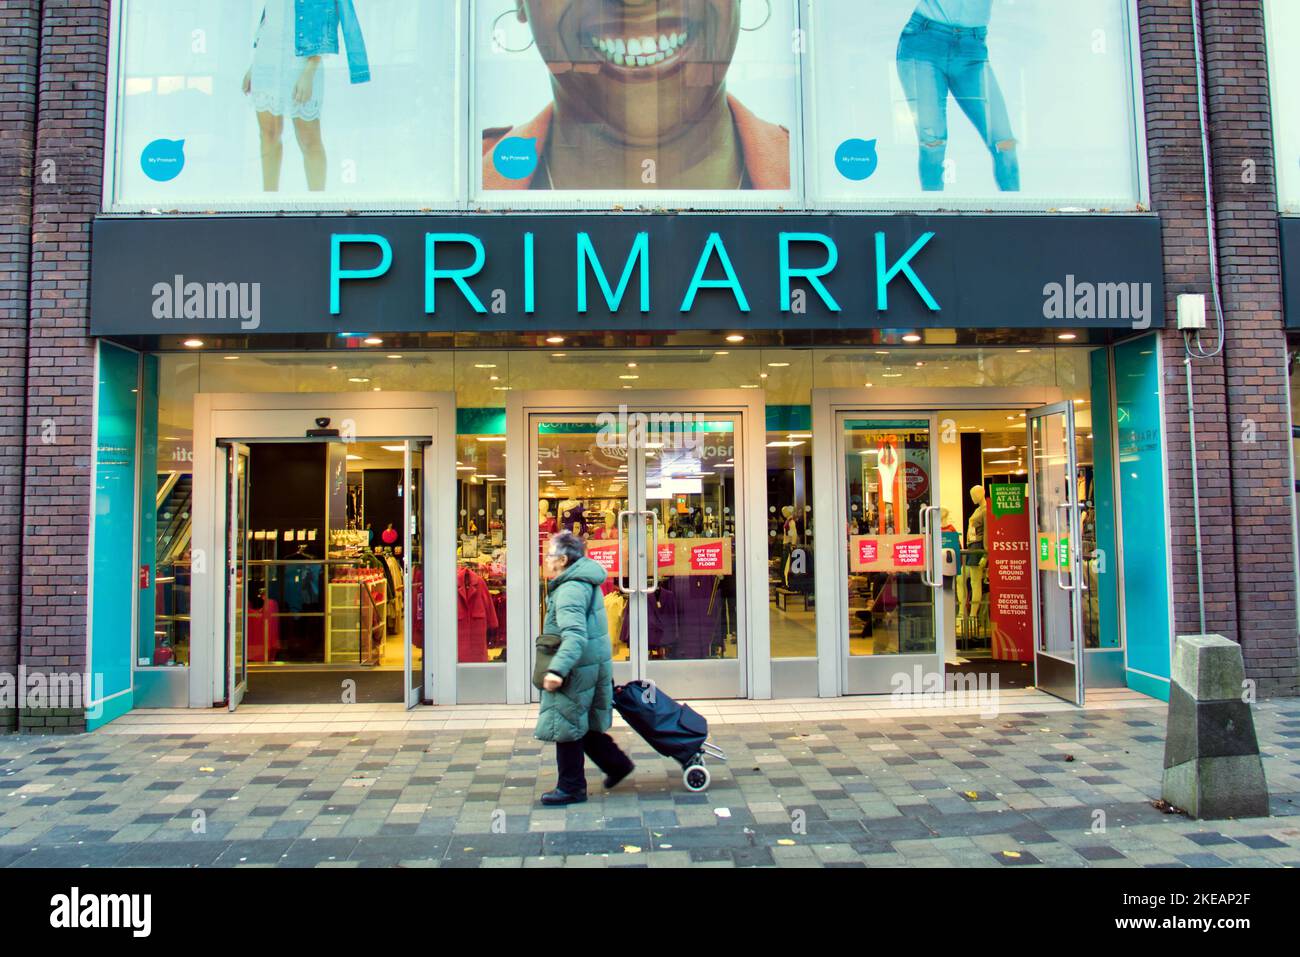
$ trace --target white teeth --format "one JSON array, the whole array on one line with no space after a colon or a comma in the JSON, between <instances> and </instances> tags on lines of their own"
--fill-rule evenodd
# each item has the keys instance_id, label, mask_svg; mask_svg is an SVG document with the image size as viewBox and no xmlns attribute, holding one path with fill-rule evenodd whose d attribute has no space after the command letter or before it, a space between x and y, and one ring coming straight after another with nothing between
<instances>
[{"instance_id":1,"label":"white teeth","mask_svg":"<svg viewBox=\"0 0 1300 957\"><path fill-rule=\"evenodd\" d=\"M662 35L657 40L652 36L625 38L605 38L592 36L590 45L616 66L651 66L662 62L677 52L686 43L688 36L686 32Z\"/></svg>"}]
</instances>

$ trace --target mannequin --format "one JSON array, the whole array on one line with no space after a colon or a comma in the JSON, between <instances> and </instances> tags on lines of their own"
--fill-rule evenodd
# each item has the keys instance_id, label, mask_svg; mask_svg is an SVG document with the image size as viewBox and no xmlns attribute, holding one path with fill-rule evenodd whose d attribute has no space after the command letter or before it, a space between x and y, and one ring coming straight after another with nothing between
<instances>
[{"instance_id":1,"label":"mannequin","mask_svg":"<svg viewBox=\"0 0 1300 957\"><path fill-rule=\"evenodd\" d=\"M603 519L603 526L595 531L592 537L601 540L609 540L617 537L615 529L616 519L616 515L614 511L606 510L602 513Z\"/></svg>"},{"instance_id":2,"label":"mannequin","mask_svg":"<svg viewBox=\"0 0 1300 957\"><path fill-rule=\"evenodd\" d=\"M987 561L985 545L986 506L983 485L972 487L969 491L970 499L976 508L968 524L965 548L963 549L961 571L957 580L958 614L963 620L962 637L968 640L978 631Z\"/></svg>"},{"instance_id":3,"label":"mannequin","mask_svg":"<svg viewBox=\"0 0 1300 957\"><path fill-rule=\"evenodd\" d=\"M881 506L879 516L879 534L887 534L887 516L892 504L894 516L893 534L902 535L907 533L904 519L906 507L906 493L898 488L898 479L901 462L894 438L890 437L881 441L878 447L877 468L880 480Z\"/></svg>"},{"instance_id":4,"label":"mannequin","mask_svg":"<svg viewBox=\"0 0 1300 957\"><path fill-rule=\"evenodd\" d=\"M781 510L784 521L783 530L783 544L788 547L792 547L798 545L799 541L799 535L797 523L794 517L795 511L794 506L786 505Z\"/></svg>"},{"instance_id":5,"label":"mannequin","mask_svg":"<svg viewBox=\"0 0 1300 957\"><path fill-rule=\"evenodd\" d=\"M555 530L555 520L550 511L550 502L546 499L541 499L538 503L538 519L539 529L545 533L553 533Z\"/></svg>"}]
</instances>

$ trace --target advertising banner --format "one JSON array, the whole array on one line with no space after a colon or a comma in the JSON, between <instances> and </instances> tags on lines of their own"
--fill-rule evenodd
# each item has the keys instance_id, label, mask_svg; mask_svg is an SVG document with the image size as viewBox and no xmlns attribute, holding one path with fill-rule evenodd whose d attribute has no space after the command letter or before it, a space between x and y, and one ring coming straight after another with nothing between
<instances>
[{"instance_id":1,"label":"advertising banner","mask_svg":"<svg viewBox=\"0 0 1300 957\"><path fill-rule=\"evenodd\" d=\"M732 538L678 538L659 545L658 552L659 576L730 576L733 570L733 547Z\"/></svg>"},{"instance_id":2,"label":"advertising banner","mask_svg":"<svg viewBox=\"0 0 1300 957\"><path fill-rule=\"evenodd\" d=\"M988 552L989 614L992 633L993 657L1000 660L1027 661L1033 658L1033 560L1026 484L990 484L988 498L989 504L986 537Z\"/></svg>"},{"instance_id":3,"label":"advertising banner","mask_svg":"<svg viewBox=\"0 0 1300 957\"><path fill-rule=\"evenodd\" d=\"M809 136L810 193L825 201L852 204L932 204L1018 207L1065 206L1134 209L1141 200L1132 44L1137 25L1130 23L1131 3L1121 0L822 0L810 5L811 81Z\"/></svg>"},{"instance_id":4,"label":"advertising banner","mask_svg":"<svg viewBox=\"0 0 1300 957\"><path fill-rule=\"evenodd\" d=\"M795 195L799 167L800 87L797 0L640 0L636 3L581 0L512 3L475 0L473 7L475 136L481 136L481 162L473 172L478 200L527 208L567 202L659 205L675 194L709 202L775 204Z\"/></svg>"},{"instance_id":5,"label":"advertising banner","mask_svg":"<svg viewBox=\"0 0 1300 957\"><path fill-rule=\"evenodd\" d=\"M462 142L457 80L460 41L458 3L403 0L127 0L120 4L115 129L111 131L113 204L167 212L175 209L348 208L354 204L408 206L452 202L462 193L455 170Z\"/></svg>"}]
</instances>

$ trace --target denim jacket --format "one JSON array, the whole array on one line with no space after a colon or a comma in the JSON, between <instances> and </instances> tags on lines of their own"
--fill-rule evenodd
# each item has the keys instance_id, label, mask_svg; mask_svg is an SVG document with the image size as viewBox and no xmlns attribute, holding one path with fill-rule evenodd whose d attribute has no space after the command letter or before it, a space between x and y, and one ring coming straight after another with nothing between
<instances>
[{"instance_id":1,"label":"denim jacket","mask_svg":"<svg viewBox=\"0 0 1300 957\"><path fill-rule=\"evenodd\" d=\"M302 57L339 54L339 33L341 28L346 50L351 82L355 84L368 82L371 78L369 63L363 35L354 7L354 0L294 0L295 14L295 54Z\"/></svg>"}]
</instances>

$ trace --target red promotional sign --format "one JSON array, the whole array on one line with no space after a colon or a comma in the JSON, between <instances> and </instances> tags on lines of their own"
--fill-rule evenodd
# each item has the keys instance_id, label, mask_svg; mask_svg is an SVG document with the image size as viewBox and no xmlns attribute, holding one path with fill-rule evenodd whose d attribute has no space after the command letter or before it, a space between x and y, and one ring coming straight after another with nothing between
<instances>
[{"instance_id":1,"label":"red promotional sign","mask_svg":"<svg viewBox=\"0 0 1300 957\"><path fill-rule=\"evenodd\" d=\"M873 539L863 539L858 542L859 548L859 560L862 565L874 564L878 560L879 554L879 546L877 541Z\"/></svg>"},{"instance_id":2,"label":"red promotional sign","mask_svg":"<svg viewBox=\"0 0 1300 957\"><path fill-rule=\"evenodd\" d=\"M992 631L993 655L1000 660L1029 661L1033 655L1033 623L1032 576L1035 572L1034 553L1030 536L1029 505L1026 496L1027 486L1022 484L992 484L989 489L987 516L988 582L989 619Z\"/></svg>"},{"instance_id":3,"label":"red promotional sign","mask_svg":"<svg viewBox=\"0 0 1300 957\"><path fill-rule=\"evenodd\" d=\"M908 500L914 500L923 496L929 491L930 485L929 476L926 470L918 463L911 461L906 461L904 471Z\"/></svg>"},{"instance_id":4,"label":"red promotional sign","mask_svg":"<svg viewBox=\"0 0 1300 957\"><path fill-rule=\"evenodd\" d=\"M615 574L619 573L620 547L619 541L606 544L588 543L588 556L602 566L607 573Z\"/></svg>"},{"instance_id":5,"label":"red promotional sign","mask_svg":"<svg viewBox=\"0 0 1300 957\"><path fill-rule=\"evenodd\" d=\"M901 568L918 568L924 566L925 556L925 547L923 538L894 543L894 563Z\"/></svg>"},{"instance_id":6,"label":"red promotional sign","mask_svg":"<svg viewBox=\"0 0 1300 957\"><path fill-rule=\"evenodd\" d=\"M676 558L675 546L670 543L666 544L659 544L657 552L657 564L659 568L669 567L675 564Z\"/></svg>"},{"instance_id":7,"label":"red promotional sign","mask_svg":"<svg viewBox=\"0 0 1300 957\"><path fill-rule=\"evenodd\" d=\"M694 546L691 550L691 569L699 571L714 570L722 567L723 557L723 543Z\"/></svg>"}]
</instances>

